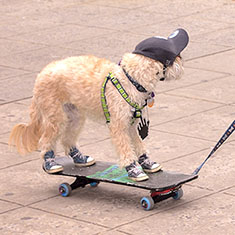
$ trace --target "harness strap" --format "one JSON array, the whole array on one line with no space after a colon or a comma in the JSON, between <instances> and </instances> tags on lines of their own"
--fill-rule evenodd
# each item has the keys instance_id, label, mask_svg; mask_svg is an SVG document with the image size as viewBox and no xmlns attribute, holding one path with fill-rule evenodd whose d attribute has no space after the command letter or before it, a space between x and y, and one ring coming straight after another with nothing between
<instances>
[{"instance_id":1,"label":"harness strap","mask_svg":"<svg viewBox=\"0 0 235 235\"><path fill-rule=\"evenodd\" d=\"M109 76L107 76L104 81L102 85L101 92L101 102L104 113L106 119L106 123L109 123L110 121L110 113L109 113L106 99L105 94L106 85L109 79Z\"/></svg>"},{"instance_id":2,"label":"harness strap","mask_svg":"<svg viewBox=\"0 0 235 235\"><path fill-rule=\"evenodd\" d=\"M101 100L102 106L106 120L106 124L110 122L110 114L108 110L108 107L105 95L105 91L107 82L110 80L120 94L124 99L134 110L133 118L140 118L142 113L142 111L141 110L147 105L147 101L141 108L137 103L131 101L130 97L129 96L117 78L110 72L106 77L102 85L101 92Z\"/></svg>"}]
</instances>

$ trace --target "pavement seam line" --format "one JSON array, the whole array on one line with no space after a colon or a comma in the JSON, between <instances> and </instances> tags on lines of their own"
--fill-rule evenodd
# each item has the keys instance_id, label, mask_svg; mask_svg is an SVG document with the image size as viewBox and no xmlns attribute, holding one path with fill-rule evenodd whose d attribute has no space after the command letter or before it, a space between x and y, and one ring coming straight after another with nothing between
<instances>
[{"instance_id":1,"label":"pavement seam line","mask_svg":"<svg viewBox=\"0 0 235 235\"><path fill-rule=\"evenodd\" d=\"M119 227L119 229L124 226L129 224L137 222L156 215L166 211L169 211L176 208L189 204L202 199L208 197L215 195L215 194L219 192L212 192L214 193L210 193L195 199L193 199L193 200L182 203L178 203L178 205L173 205L168 208L164 210L164 208L154 213L154 212L150 214L146 214L144 217L136 219L132 221L127 222L120 225L116 226L109 230L111 231L115 229L117 230Z\"/></svg>"},{"instance_id":2,"label":"pavement seam line","mask_svg":"<svg viewBox=\"0 0 235 235\"><path fill-rule=\"evenodd\" d=\"M66 216L66 215L53 212L48 211L44 209L38 208L31 206L27 206L28 208L36 210L43 212L47 212L46 213L54 215L68 219L70 219L81 222L89 224L98 226L104 228L109 228L109 227L104 225L88 221L84 220L80 218L78 219L74 217Z\"/></svg>"},{"instance_id":3,"label":"pavement seam line","mask_svg":"<svg viewBox=\"0 0 235 235\"><path fill-rule=\"evenodd\" d=\"M170 122L176 121L186 118L194 116L200 114L205 113L218 109L230 106L233 106L233 103L229 103L231 104L221 104L218 106L208 109L204 110L194 113L184 116L180 117L170 120L166 121L156 124L151 125L151 127L156 127L161 125L166 124ZM190 137L189 135L188 137ZM209 139L208 141L210 141Z\"/></svg>"},{"instance_id":4,"label":"pavement seam line","mask_svg":"<svg viewBox=\"0 0 235 235\"><path fill-rule=\"evenodd\" d=\"M220 77L219 77L209 80L198 82L186 85L173 88L172 88L168 90L158 92L157 94L164 94L175 90L187 88L192 87L198 85L204 84L206 83L215 81L226 78L232 75L228 74L220 74ZM192 69L191 67L190 69Z\"/></svg>"},{"instance_id":5,"label":"pavement seam line","mask_svg":"<svg viewBox=\"0 0 235 235\"><path fill-rule=\"evenodd\" d=\"M20 101L22 101L27 100L32 98L34 96L30 96L26 97L19 99L14 100L2 103L0 103L0 107L1 106L13 103Z\"/></svg>"}]
</instances>

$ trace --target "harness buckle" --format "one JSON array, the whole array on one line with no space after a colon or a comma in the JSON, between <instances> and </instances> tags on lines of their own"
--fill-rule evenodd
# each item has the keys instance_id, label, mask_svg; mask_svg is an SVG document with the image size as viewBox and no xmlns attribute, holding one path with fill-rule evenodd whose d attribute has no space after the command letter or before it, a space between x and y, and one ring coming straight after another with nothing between
<instances>
[{"instance_id":1,"label":"harness buckle","mask_svg":"<svg viewBox=\"0 0 235 235\"><path fill-rule=\"evenodd\" d=\"M136 118L140 118L142 115L142 111L140 110L135 110L133 114L133 117Z\"/></svg>"}]
</instances>

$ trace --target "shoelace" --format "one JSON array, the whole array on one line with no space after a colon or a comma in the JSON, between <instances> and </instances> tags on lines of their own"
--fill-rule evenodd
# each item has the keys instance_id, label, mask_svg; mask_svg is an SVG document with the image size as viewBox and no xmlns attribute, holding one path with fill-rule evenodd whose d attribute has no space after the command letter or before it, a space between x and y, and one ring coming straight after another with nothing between
<instances>
[{"instance_id":1,"label":"shoelace","mask_svg":"<svg viewBox=\"0 0 235 235\"><path fill-rule=\"evenodd\" d=\"M143 172L141 170L135 166L130 170L130 173L135 173L133 174L138 175Z\"/></svg>"},{"instance_id":2,"label":"shoelace","mask_svg":"<svg viewBox=\"0 0 235 235\"><path fill-rule=\"evenodd\" d=\"M77 153L73 156L71 157L75 158L78 158L84 160L85 157L80 153L79 152Z\"/></svg>"},{"instance_id":3,"label":"shoelace","mask_svg":"<svg viewBox=\"0 0 235 235\"><path fill-rule=\"evenodd\" d=\"M151 162L149 158L145 158L147 159L143 159L145 160L141 163L141 167L142 165L149 166L151 167L154 163L155 162Z\"/></svg>"},{"instance_id":4,"label":"shoelace","mask_svg":"<svg viewBox=\"0 0 235 235\"><path fill-rule=\"evenodd\" d=\"M53 158L48 158L46 161L51 167L57 165L58 165L55 161L55 159Z\"/></svg>"},{"instance_id":5,"label":"shoelace","mask_svg":"<svg viewBox=\"0 0 235 235\"><path fill-rule=\"evenodd\" d=\"M82 162L86 162L88 157L86 156L85 156L79 152L77 153L72 157L75 158L79 158L77 159L84 161Z\"/></svg>"}]
</instances>

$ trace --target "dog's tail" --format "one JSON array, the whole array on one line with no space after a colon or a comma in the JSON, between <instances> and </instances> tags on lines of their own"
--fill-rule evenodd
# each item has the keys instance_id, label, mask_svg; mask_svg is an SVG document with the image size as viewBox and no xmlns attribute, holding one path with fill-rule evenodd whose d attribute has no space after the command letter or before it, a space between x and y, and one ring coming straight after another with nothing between
<instances>
[{"instance_id":1,"label":"dog's tail","mask_svg":"<svg viewBox=\"0 0 235 235\"><path fill-rule=\"evenodd\" d=\"M29 124L23 124L23 123L15 125L12 130L9 139L9 143L8 141L9 146L16 146L18 152L22 155L24 155L33 151L37 150L40 137L41 137L40 128L41 124L36 111L34 101L31 106L31 112L30 116L31 120L30 120Z\"/></svg>"}]
</instances>

